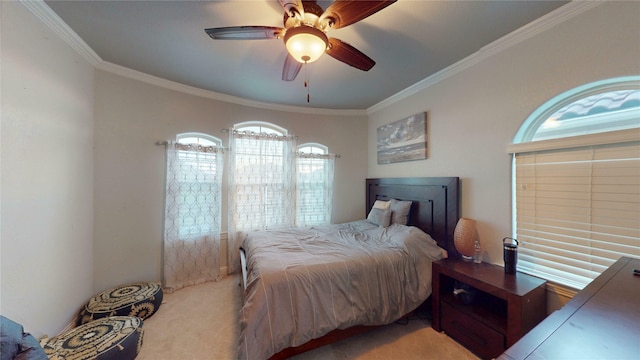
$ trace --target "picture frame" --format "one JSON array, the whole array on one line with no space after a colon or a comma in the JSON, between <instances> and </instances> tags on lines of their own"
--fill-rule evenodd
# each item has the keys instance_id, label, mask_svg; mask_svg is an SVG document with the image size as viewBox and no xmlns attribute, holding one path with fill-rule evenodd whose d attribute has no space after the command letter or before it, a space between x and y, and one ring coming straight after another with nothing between
<instances>
[{"instance_id":1,"label":"picture frame","mask_svg":"<svg viewBox=\"0 0 640 360\"><path fill-rule=\"evenodd\" d=\"M377 128L377 160L378 164L386 164L427 159L427 112L422 112Z\"/></svg>"}]
</instances>

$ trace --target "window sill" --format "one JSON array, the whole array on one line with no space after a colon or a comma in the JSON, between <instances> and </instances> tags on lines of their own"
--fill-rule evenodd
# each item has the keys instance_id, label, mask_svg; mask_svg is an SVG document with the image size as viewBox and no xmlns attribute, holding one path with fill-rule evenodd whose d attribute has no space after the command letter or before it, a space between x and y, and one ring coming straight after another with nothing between
<instances>
[{"instance_id":1,"label":"window sill","mask_svg":"<svg viewBox=\"0 0 640 360\"><path fill-rule=\"evenodd\" d=\"M546 289L549 292L565 297L570 299L574 297L578 292L578 290L562 285L555 283L547 282Z\"/></svg>"}]
</instances>

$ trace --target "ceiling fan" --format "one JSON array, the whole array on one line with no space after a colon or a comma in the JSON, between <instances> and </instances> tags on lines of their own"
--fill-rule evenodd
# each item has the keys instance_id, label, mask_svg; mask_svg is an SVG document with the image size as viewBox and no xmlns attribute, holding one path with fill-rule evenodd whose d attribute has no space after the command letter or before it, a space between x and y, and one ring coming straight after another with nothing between
<instances>
[{"instance_id":1,"label":"ceiling fan","mask_svg":"<svg viewBox=\"0 0 640 360\"><path fill-rule=\"evenodd\" d=\"M375 64L373 60L352 46L336 38L328 37L326 32L330 29L338 29L360 21L394 3L397 0L368 1L352 0L336 0L324 10L314 1L298 0L278 0L284 11L284 28L268 26L238 26L210 28L204 30L212 39L219 40L283 39L288 52L282 72L282 80L291 81L295 79L303 64L313 62L325 53L342 62L364 71L370 70Z\"/></svg>"}]
</instances>

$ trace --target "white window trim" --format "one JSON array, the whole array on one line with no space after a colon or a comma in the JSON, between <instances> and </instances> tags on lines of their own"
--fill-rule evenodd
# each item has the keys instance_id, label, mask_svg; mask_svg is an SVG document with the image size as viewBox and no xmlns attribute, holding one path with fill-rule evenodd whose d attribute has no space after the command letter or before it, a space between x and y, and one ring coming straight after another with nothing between
<instances>
[{"instance_id":1,"label":"white window trim","mask_svg":"<svg viewBox=\"0 0 640 360\"><path fill-rule=\"evenodd\" d=\"M188 138L201 138L212 142L218 146L222 146L222 140L214 136L208 134L196 132L187 132L185 133L180 133L176 135L176 141L180 142L181 139Z\"/></svg>"},{"instance_id":2,"label":"white window trim","mask_svg":"<svg viewBox=\"0 0 640 360\"><path fill-rule=\"evenodd\" d=\"M297 146L299 152L301 148L310 147L321 149L323 152L323 154L329 154L328 147L322 144L318 143L305 143Z\"/></svg>"},{"instance_id":3,"label":"white window trim","mask_svg":"<svg viewBox=\"0 0 640 360\"><path fill-rule=\"evenodd\" d=\"M629 129L607 132L555 139L544 140L532 142L513 144L507 147L507 153L519 153L537 151L561 149L566 149L585 146L600 145L619 143L631 142L640 140L640 128Z\"/></svg>"},{"instance_id":4,"label":"white window trim","mask_svg":"<svg viewBox=\"0 0 640 360\"><path fill-rule=\"evenodd\" d=\"M262 121L249 121L238 123L233 125L233 130L239 131L243 131L244 128L251 127L256 127L254 126L260 127L267 128L280 133L280 135L288 135L287 129L271 123Z\"/></svg>"},{"instance_id":5,"label":"white window trim","mask_svg":"<svg viewBox=\"0 0 640 360\"><path fill-rule=\"evenodd\" d=\"M514 144L526 143L530 142L537 130L550 116L563 107L580 99L592 95L605 92L635 88L640 88L640 76L628 76L624 77L603 80L583 85L562 93L554 97L546 102L529 115L520 128L514 137Z\"/></svg>"}]
</instances>

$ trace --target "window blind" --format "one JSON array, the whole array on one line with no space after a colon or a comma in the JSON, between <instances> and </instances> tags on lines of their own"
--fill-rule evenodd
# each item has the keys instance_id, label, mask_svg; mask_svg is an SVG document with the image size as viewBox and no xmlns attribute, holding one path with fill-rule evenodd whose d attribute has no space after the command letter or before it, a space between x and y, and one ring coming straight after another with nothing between
<instances>
[{"instance_id":1,"label":"window blind","mask_svg":"<svg viewBox=\"0 0 640 360\"><path fill-rule=\"evenodd\" d=\"M296 183L297 195L296 202L296 225L301 226L306 226L323 224L327 224L331 222L333 190L333 183L335 163L335 155L327 154L313 154L298 152L296 157L297 165L297 174Z\"/></svg>"},{"instance_id":2,"label":"window blind","mask_svg":"<svg viewBox=\"0 0 640 360\"><path fill-rule=\"evenodd\" d=\"M526 152L515 154L516 237L520 243L519 250L518 270L581 290L591 281L621 256L640 257L640 141L615 144L590 146L567 149Z\"/></svg>"}]
</instances>

